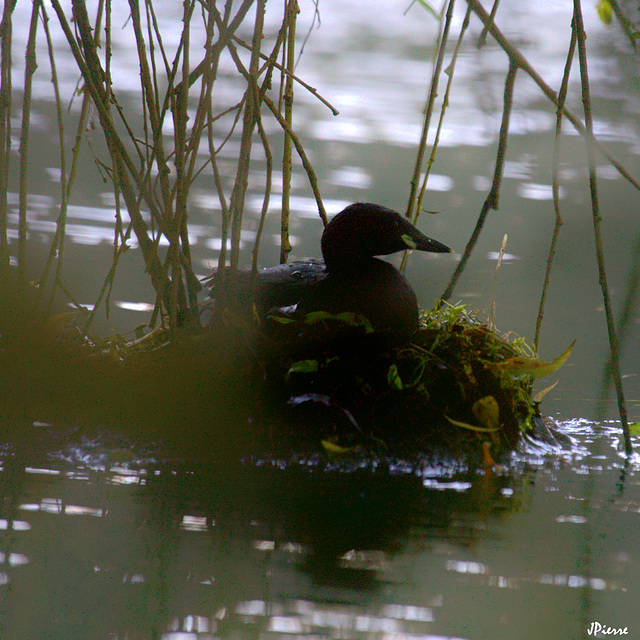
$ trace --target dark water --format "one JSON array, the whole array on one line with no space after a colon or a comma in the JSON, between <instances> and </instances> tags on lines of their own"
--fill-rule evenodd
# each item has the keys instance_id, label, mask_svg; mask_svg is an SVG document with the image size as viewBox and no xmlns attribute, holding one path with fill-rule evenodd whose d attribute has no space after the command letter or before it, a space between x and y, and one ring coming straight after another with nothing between
<instances>
[{"instance_id":1,"label":"dark water","mask_svg":"<svg viewBox=\"0 0 640 640\"><path fill-rule=\"evenodd\" d=\"M528 445L495 473L482 474L458 464L406 464L390 461L333 463L314 456L303 459L245 459L240 463L216 464L202 460L167 460L167 451L140 451L107 432L90 438L38 424L35 440L41 447L59 445L46 454L16 449L6 450L2 462L1 566L3 638L156 638L188 640L199 638L509 638L584 637L592 621L628 628L633 638L640 623L634 605L640 578L637 550L640 529L637 455L627 465L617 452L617 429L574 420L561 427L573 440L569 449Z\"/></svg>"},{"instance_id":2,"label":"dark water","mask_svg":"<svg viewBox=\"0 0 640 640\"><path fill-rule=\"evenodd\" d=\"M491 474L458 464L405 463L400 461L331 462L320 455L244 458L214 463L197 444L179 454L151 436L134 440L125 425L12 422L0 453L0 638L15 639L308 639L582 638L594 622L630 631L625 637L640 637L640 616L634 602L640 587L638 458L622 458L615 404L609 400L599 417L607 340L595 259L584 144L566 125L561 164L563 225L541 339L540 356L550 360L578 338L571 360L539 389L560 380L542 405L572 442L565 448L527 444ZM295 122L314 163L328 211L336 212L351 201L367 200L404 210L429 74L430 47L437 25L416 6L403 16L408 3L388 3L383 17L356 2L321 2L321 29L314 27L296 72L340 110L339 118L300 90ZM500 209L491 214L473 258L453 297L476 309L488 308L500 243L507 232L507 255L495 282L496 325L531 339L554 219L550 195L554 111L525 79L519 78ZM425 308L444 289L474 225L491 181L506 59L491 45L478 52L471 39L463 50L425 206L440 214L421 218L421 229L458 250L454 256L412 255L406 272ZM602 26L591 7L585 6L597 134L611 152L636 176L640 174L638 61L615 26ZM69 213L65 281L80 303L92 305L112 257L113 194L100 178L90 151L85 150ZM29 209L29 258L39 265L53 233L59 186L50 89L44 63L36 85ZM599 155L597 159L605 246L614 309L620 311L635 271L640 197ZM509 2L498 23L552 86L560 84L572 3ZM99 313L97 331L126 331L146 320L154 298L135 247L125 255L114 288L110 317ZM203 274L218 259L220 229L209 177L205 174L192 193L189 213L196 270ZM292 258L318 255L321 228L304 174L296 167ZM640 421L640 335L635 301L621 361L630 419ZM263 267L277 263L277 196L260 254ZM261 203L259 188L249 188L244 249L250 253ZM123 102L135 106L135 74L119 74ZM126 71L132 44L122 36L113 68ZM63 85L72 91L77 77L71 64L59 67ZM13 175L11 243L16 240L17 184ZM580 115L580 94L575 73L568 105ZM176 7L167 4L161 19L170 38ZM312 23L313 7L302 4L300 34ZM20 53L15 55L14 87L21 87ZM254 178L259 183L264 161L256 161ZM223 429L222 418L211 415L212 428ZM17 52L27 28L15 32ZM218 99L234 101L233 86ZM30 3L19 3L25 23ZM100 149L99 132L92 132L92 142ZM279 17L268 15L273 32Z\"/></svg>"}]
</instances>

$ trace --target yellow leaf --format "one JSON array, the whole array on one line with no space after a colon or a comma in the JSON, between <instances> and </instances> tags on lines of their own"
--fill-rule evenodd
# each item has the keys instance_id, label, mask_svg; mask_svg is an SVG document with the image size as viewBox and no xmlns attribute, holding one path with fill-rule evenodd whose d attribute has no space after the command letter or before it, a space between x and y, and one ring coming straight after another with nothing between
<instances>
[{"instance_id":1,"label":"yellow leaf","mask_svg":"<svg viewBox=\"0 0 640 640\"><path fill-rule=\"evenodd\" d=\"M109 350L108 354L109 359L113 362L120 362L124 359L120 355L117 343L116 337L114 335L109 341Z\"/></svg>"},{"instance_id":2,"label":"yellow leaf","mask_svg":"<svg viewBox=\"0 0 640 640\"><path fill-rule=\"evenodd\" d=\"M636 422L636 423L629 424L629 429L630 435L635 436L639 436L640 434L640 422Z\"/></svg>"},{"instance_id":3,"label":"yellow leaf","mask_svg":"<svg viewBox=\"0 0 640 640\"><path fill-rule=\"evenodd\" d=\"M284 325L293 323L294 321L293 319L283 316L273 315L269 315L268 318L274 322Z\"/></svg>"},{"instance_id":4,"label":"yellow leaf","mask_svg":"<svg viewBox=\"0 0 640 640\"><path fill-rule=\"evenodd\" d=\"M449 422L455 426L463 428L477 432L486 433L491 433L496 432L500 429L496 428L490 428L473 425L460 421L455 420L449 417L445 414L444 416Z\"/></svg>"},{"instance_id":5,"label":"yellow leaf","mask_svg":"<svg viewBox=\"0 0 640 640\"><path fill-rule=\"evenodd\" d=\"M354 451L358 448L357 446L346 448L336 444L330 440L322 439L321 443L327 454L335 456L341 456L350 453Z\"/></svg>"},{"instance_id":6,"label":"yellow leaf","mask_svg":"<svg viewBox=\"0 0 640 640\"><path fill-rule=\"evenodd\" d=\"M499 426L499 405L493 396L489 395L476 401L472 408L472 412L481 425L495 431Z\"/></svg>"},{"instance_id":7,"label":"yellow leaf","mask_svg":"<svg viewBox=\"0 0 640 640\"><path fill-rule=\"evenodd\" d=\"M612 20L612 16L613 12L611 3L607 0L600 0L596 6L596 8L598 15L604 24L609 25Z\"/></svg>"},{"instance_id":8,"label":"yellow leaf","mask_svg":"<svg viewBox=\"0 0 640 640\"><path fill-rule=\"evenodd\" d=\"M533 402L536 403L540 403L545 396L552 390L556 387L559 382L559 380L556 381L556 382L542 390L537 393L533 398Z\"/></svg>"},{"instance_id":9,"label":"yellow leaf","mask_svg":"<svg viewBox=\"0 0 640 640\"><path fill-rule=\"evenodd\" d=\"M509 359L501 363L493 363L489 366L497 370L516 371L526 373L535 378L540 378L551 374L558 370L564 364L571 354L575 341L575 339L568 348L559 356L549 363L540 360L519 356Z\"/></svg>"},{"instance_id":10,"label":"yellow leaf","mask_svg":"<svg viewBox=\"0 0 640 640\"><path fill-rule=\"evenodd\" d=\"M392 389L399 390L403 390L403 383L398 371L396 364L392 364L389 369L387 375L387 381L389 385Z\"/></svg>"}]
</instances>

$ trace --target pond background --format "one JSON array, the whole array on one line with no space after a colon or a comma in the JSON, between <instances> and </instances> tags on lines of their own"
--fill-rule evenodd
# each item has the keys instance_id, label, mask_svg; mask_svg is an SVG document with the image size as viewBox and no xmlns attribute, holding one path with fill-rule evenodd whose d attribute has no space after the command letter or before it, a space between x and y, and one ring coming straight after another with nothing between
<instances>
[{"instance_id":1,"label":"pond background","mask_svg":"<svg viewBox=\"0 0 640 640\"><path fill-rule=\"evenodd\" d=\"M1 636L8 638L408 638L585 638L590 622L598 621L639 634L640 618L631 600L640 586L639 535L640 501L636 457L625 467L619 451L616 402L608 402L604 416L596 416L608 346L595 255L584 143L566 123L562 151L562 227L540 344L541 358L551 360L577 338L571 360L551 379L560 381L542 405L574 443L571 450L530 446L511 460L508 471L488 479L455 467L410 469L401 465L326 467L320 458L299 461L245 460L238 466L211 468L196 459L175 459L156 442L131 443L123 434L91 425L32 425L23 443L7 441L2 462L3 511L0 515ZM297 87L294 122L318 176L326 208L333 214L355 200L371 201L404 211L419 136L437 23L417 5L333 0L320 3L318 25L312 3L301 3L300 39L309 33L296 72L341 112L337 118L313 97ZM519 73L499 211L492 213L453 299L477 310L487 309L502 237L508 233L507 255L495 283L497 328L532 338L554 217L550 188L555 112L529 80ZM426 309L443 290L468 239L491 182L507 59L490 41L480 52L474 46L481 27L474 19L456 68L456 80L424 206L438 215L422 215L420 229L457 250L453 256L412 254L406 273ZM592 6L584 6L596 135L635 177L640 173L638 59L617 27L601 24ZM71 204L64 281L81 303L92 304L112 259L113 196L86 148ZM58 162L48 72L44 67L37 75L30 172L29 255L36 276L53 233L58 201ZM497 23L553 88L559 86L570 32L571 2L536 3L512 0L498 12ZM598 156L599 191L610 289L615 310L621 309L638 247L639 194ZM97 330L125 332L149 318L139 305L155 299L137 251L127 253L118 273L110 318L100 312ZM189 211L196 271L203 275L217 262L220 228L206 174L192 194ZM292 259L319 255L320 221L301 166L295 166ZM637 312L623 348L622 365L630 421L640 421L640 335ZM137 71L130 67L132 44L122 37L113 60L122 102L135 108ZM260 208L261 161L254 162L245 218L248 255ZM260 254L260 267L278 263L276 194ZM21 2L15 10L25 29L15 28L14 51L23 52L31 3ZM164 3L159 18L169 39L181 12L180 4ZM220 78L216 99L231 104L237 96L230 71L228 85ZM69 96L78 82L74 63L58 66ZM14 55L14 106L18 108L23 71L19 53ZM579 82L573 73L568 107L581 115ZM279 25L279 11L266 15L273 33ZM17 177L12 175L12 203L17 213ZM238 146L232 140L226 148L230 165ZM100 154L100 133L90 135Z\"/></svg>"}]
</instances>

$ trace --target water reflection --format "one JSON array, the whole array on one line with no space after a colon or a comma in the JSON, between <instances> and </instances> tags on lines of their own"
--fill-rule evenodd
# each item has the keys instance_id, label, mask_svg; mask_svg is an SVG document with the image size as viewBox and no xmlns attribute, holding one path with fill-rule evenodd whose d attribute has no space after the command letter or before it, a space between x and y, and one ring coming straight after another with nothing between
<instances>
[{"instance_id":1,"label":"water reflection","mask_svg":"<svg viewBox=\"0 0 640 640\"><path fill-rule=\"evenodd\" d=\"M562 425L574 444L566 448L531 442L498 473L480 473L459 463L329 462L321 458L259 459L222 463L169 459L157 444L144 451L111 432L80 439L72 434L60 438L61 448L42 439L38 452L16 448L5 452L0 480L3 498L0 519L0 579L4 638L236 638L464 638L486 637L536 639L560 627L564 637L579 637L588 619L610 616L619 625L630 623L624 607L637 584L635 542L640 534L637 463L626 466L615 450L618 428L581 421ZM542 607L548 620L540 626L538 619ZM596 554L590 540L599 541Z\"/></svg>"}]
</instances>

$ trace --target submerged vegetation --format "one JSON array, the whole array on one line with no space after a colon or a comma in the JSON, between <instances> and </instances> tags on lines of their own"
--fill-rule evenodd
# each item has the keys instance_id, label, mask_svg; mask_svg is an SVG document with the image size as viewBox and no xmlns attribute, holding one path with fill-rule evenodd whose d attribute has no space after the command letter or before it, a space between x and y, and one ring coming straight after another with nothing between
<instances>
[{"instance_id":1,"label":"submerged vegetation","mask_svg":"<svg viewBox=\"0 0 640 640\"><path fill-rule=\"evenodd\" d=\"M34 2L27 41L23 99L19 109L12 102L11 70L14 0L4 4L0 34L2 50L0 100L0 281L16 283L3 291L2 361L14 375L4 398L10 408L18 402L25 417L65 400L90 414L98 397L128 421L138 411L143 421L157 412L181 428L206 406L217 423L236 422L247 432L229 429L223 446L231 447L256 435L245 425L268 394L292 412L312 411L319 419L294 425L320 423L312 438L334 454L363 446L423 445L437 441L446 446L494 447L495 452L514 447L523 433L539 433L540 413L531 393L531 379L559 367L570 351L552 363L540 363L535 357L560 225L557 148L565 119L586 139L596 248L615 382L627 451L631 449L618 363L616 334L604 267L593 154L598 149L634 186L638 184L593 136L581 2L576 1L566 70L558 93L547 85L498 28L499 15L489 15L477 0L470 0L452 52L450 46L454 1L445 2L440 12L423 2L439 20L440 30L421 138L412 172L406 214L415 224L419 217L455 73L455 64L472 15L483 23L482 41L490 34L509 59L493 181L477 223L442 299L450 299L481 233L489 211L497 208L506 153L509 147L509 122L517 73L528 75L557 110L556 146L553 169L555 224L533 343L506 338L460 306L441 304L423 315L420 329L411 342L399 346L371 331L365 318L312 316L294 324L272 320L267 328L223 313L208 331L202 331L198 282L192 262L189 237L189 194L198 184L216 195L221 244L217 265L236 273L241 263L243 216L252 160L264 157L262 203L250 260L256 270L261 236L271 202L276 160L273 149L281 147L281 261L285 263L290 250L289 221L293 153L298 155L323 223L327 221L313 166L293 126L294 92L302 89L337 116L337 111L296 73L298 2L284 0L279 30L265 33L266 0L184 1L179 34L171 40L161 29L152 3L73 0L71 13L57 0L50 0L59 32L76 62L82 86L75 99L81 101L73 149L67 150L65 130L69 125L57 77L54 22L43 3ZM113 263L90 311L85 313L65 286L62 269L68 206L72 199L76 172L85 139L101 177L114 185ZM55 234L42 272L34 278L27 260L31 90L38 64L50 69L59 130L60 197ZM102 305L107 311L118 263L136 240L156 296L148 324L133 338L96 338L90 326ZM112 63L115 15L124 7L130 19L116 28L127 30L137 53L139 84L134 101L125 101L118 91L120 79ZM21 111L16 241L10 243L8 187L11 168L11 118ZM577 49L581 76L585 124L565 107L568 78ZM438 86L445 68L447 83L431 153L425 160ZM230 68L241 90L239 100L217 97L218 78ZM61 298L75 309L75 317L63 328L66 316L49 317ZM48 60L36 60L36 41L46 41ZM96 125L105 137L96 142L87 132ZM233 141L238 143L231 161L224 157ZM15 306L25 309L24 322L16 320Z\"/></svg>"}]
</instances>

